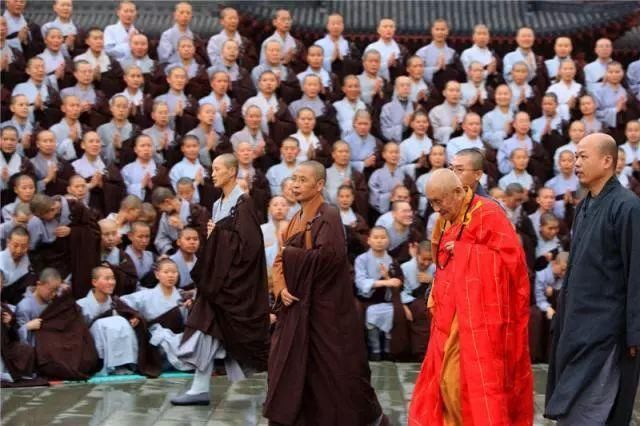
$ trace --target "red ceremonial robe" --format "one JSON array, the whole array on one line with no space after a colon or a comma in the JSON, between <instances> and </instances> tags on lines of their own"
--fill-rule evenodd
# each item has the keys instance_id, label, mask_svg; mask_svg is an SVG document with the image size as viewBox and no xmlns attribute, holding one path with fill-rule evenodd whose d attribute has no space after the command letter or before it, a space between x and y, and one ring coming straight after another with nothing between
<instances>
[{"instance_id":1,"label":"red ceremonial robe","mask_svg":"<svg viewBox=\"0 0 640 426\"><path fill-rule=\"evenodd\" d=\"M465 426L490 424L508 426L531 425L533 420L533 378L529 360L528 338L529 298L529 280L523 251L516 233L499 205L483 197L468 192L463 207L466 214L442 232L437 252L438 263L444 267L438 270L432 292L433 314L430 339L425 360L414 391L409 416L409 425L443 425L443 399L441 391L446 344L456 318L459 329L459 377L461 414ZM450 259L444 243L455 240L454 253ZM441 223L439 221L433 240L437 244Z\"/></svg>"}]
</instances>

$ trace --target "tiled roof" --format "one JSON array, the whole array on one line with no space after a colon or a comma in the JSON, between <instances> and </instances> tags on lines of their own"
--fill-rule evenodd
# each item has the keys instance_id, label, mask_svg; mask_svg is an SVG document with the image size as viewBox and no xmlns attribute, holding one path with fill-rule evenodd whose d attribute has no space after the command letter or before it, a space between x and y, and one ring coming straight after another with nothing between
<instances>
[{"instance_id":1,"label":"tiled roof","mask_svg":"<svg viewBox=\"0 0 640 426\"><path fill-rule=\"evenodd\" d=\"M365 1L357 0L336 0L332 1L263 1L230 1L224 3L235 6L244 14L267 23L276 8L285 6L292 12L295 29L322 33L327 14L338 11L344 16L347 32L358 33L374 33L378 21L383 17L393 17L396 21L399 34L416 35L426 35L430 22L437 18L444 18L449 22L454 34L469 35L476 23L486 23L495 35L512 35L518 26L531 25L539 35L553 35L561 32L565 34L602 26L615 21L623 20L635 12L640 11L640 1L617 1L613 2L595 1L570 2L564 1L547 2L533 1L426 1L392 0ZM172 11L176 1L138 1L138 18L135 25L151 36L157 36L173 23ZM78 1L74 2L73 20L80 29L95 26L103 27L116 22L115 9L116 2ZM206 38L220 29L217 16L221 3L197 0L192 2L194 9L192 30ZM30 1L25 14L40 25L54 18L50 2L40 2Z\"/></svg>"}]
</instances>

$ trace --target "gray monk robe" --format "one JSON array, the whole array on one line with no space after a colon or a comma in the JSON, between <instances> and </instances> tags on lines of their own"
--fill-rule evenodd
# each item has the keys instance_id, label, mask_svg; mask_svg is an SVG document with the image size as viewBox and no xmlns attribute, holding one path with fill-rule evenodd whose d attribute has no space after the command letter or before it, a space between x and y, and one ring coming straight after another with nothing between
<instances>
[{"instance_id":1,"label":"gray monk robe","mask_svg":"<svg viewBox=\"0 0 640 426\"><path fill-rule=\"evenodd\" d=\"M590 416L609 413L609 425L628 425L632 411L640 368L640 355L630 358L628 348L632 346L640 346L640 248L640 199L626 189L613 176L596 198L589 195L578 205L574 225L570 259L553 326L554 330L552 351L549 368L545 417L573 419L580 412ZM594 389L601 382L612 382L610 386ZM609 402L593 406L594 399L602 402L603 398ZM585 402L584 395L598 396Z\"/></svg>"}]
</instances>

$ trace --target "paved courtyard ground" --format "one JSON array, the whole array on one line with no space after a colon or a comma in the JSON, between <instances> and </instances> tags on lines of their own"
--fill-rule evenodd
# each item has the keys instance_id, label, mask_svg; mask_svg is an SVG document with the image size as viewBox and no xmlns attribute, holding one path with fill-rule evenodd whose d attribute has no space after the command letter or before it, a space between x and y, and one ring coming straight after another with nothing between
<instances>
[{"instance_id":1,"label":"paved courtyard ground","mask_svg":"<svg viewBox=\"0 0 640 426\"><path fill-rule=\"evenodd\" d=\"M260 414L265 395L265 375L261 374L251 379L231 385L224 377L215 377L212 381L213 404L208 407L172 407L168 399L183 390L189 382L188 378L143 380L97 384L70 384L41 388L2 390L1 425L73 425L144 426L148 425L169 426L202 426L206 425L231 426L267 425L266 421ZM419 368L419 364L398 364L383 362L371 364L373 385L376 389L378 397L393 425L406 425L408 405ZM541 412L544 401L546 366L542 365L534 367L536 383L534 396L536 409L535 425L553 425L542 419ZM634 414L634 420L640 424L640 404L637 403L638 410Z\"/></svg>"}]
</instances>

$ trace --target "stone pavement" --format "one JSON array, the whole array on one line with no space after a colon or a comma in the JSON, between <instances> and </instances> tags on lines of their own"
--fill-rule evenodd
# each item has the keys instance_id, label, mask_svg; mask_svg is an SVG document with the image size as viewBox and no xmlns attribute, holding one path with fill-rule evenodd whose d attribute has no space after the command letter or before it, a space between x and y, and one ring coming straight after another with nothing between
<instances>
[{"instance_id":1,"label":"stone pavement","mask_svg":"<svg viewBox=\"0 0 640 426\"><path fill-rule=\"evenodd\" d=\"M148 425L167 426L194 426L215 425L224 426L267 425L260 413L265 394L265 374L232 385L223 377L215 377L212 381L213 404L208 407L174 407L168 402L171 396L183 390L189 381L188 379L156 379L94 385L88 384L68 384L46 388L3 389L1 397L1 415L2 425L71 425L144 426ZM372 364L372 381L381 404L393 425L406 425L408 404L420 366L416 364L399 364L381 362ZM534 425L553 425L542 419L541 412L544 402L546 365L534 366L536 415ZM634 414L634 420L640 421L640 410Z\"/></svg>"}]
</instances>

